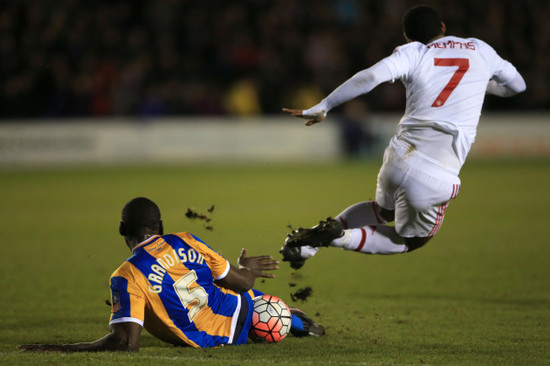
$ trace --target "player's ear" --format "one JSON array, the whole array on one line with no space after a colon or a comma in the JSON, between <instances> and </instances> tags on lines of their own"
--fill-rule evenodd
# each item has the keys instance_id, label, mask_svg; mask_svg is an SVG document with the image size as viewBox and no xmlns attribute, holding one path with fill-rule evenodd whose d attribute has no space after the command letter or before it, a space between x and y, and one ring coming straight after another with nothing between
<instances>
[{"instance_id":1,"label":"player's ear","mask_svg":"<svg viewBox=\"0 0 550 366\"><path fill-rule=\"evenodd\" d=\"M124 223L121 221L119 225L119 233L121 236L125 236L126 232L126 229Z\"/></svg>"},{"instance_id":2,"label":"player's ear","mask_svg":"<svg viewBox=\"0 0 550 366\"><path fill-rule=\"evenodd\" d=\"M441 22L441 30L443 35L447 34L446 33L446 26L444 22Z\"/></svg>"},{"instance_id":3,"label":"player's ear","mask_svg":"<svg viewBox=\"0 0 550 366\"><path fill-rule=\"evenodd\" d=\"M163 223L161 219L159 222L159 235L161 235L161 237L164 233Z\"/></svg>"}]
</instances>

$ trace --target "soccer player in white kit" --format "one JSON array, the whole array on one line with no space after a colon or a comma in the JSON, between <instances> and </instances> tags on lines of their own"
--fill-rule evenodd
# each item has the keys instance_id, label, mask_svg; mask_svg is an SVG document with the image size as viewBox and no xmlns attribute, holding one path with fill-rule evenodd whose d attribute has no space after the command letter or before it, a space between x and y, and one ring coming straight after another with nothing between
<instances>
[{"instance_id":1,"label":"soccer player in white kit","mask_svg":"<svg viewBox=\"0 0 550 366\"><path fill-rule=\"evenodd\" d=\"M484 98L486 93L504 97L512 96L525 90L525 82L514 66L499 56L491 46L478 39L445 36L446 28L435 9L425 6L418 6L408 10L403 18L403 29L407 44L397 47L392 54L369 68L359 72L342 84L318 104L307 110L283 109L286 113L309 120L305 124L309 126L322 121L331 109L358 96L369 92L381 83L400 80L406 88L406 110L386 150L378 177L375 201L360 202L346 209L333 219L329 219L310 229L301 228L290 233L281 251L284 260L289 261L293 268L300 268L306 259L314 255L321 246L332 246L372 254L391 254L409 252L426 244L440 229L449 201L457 197L460 187L459 172L474 141ZM383 225L395 220L395 227Z\"/></svg>"}]
</instances>

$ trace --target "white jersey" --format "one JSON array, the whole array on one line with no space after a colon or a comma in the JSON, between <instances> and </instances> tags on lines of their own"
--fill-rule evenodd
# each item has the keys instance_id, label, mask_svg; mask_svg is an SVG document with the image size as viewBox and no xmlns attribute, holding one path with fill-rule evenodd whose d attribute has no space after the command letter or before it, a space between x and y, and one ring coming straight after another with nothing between
<instances>
[{"instance_id":1,"label":"white jersey","mask_svg":"<svg viewBox=\"0 0 550 366\"><path fill-rule=\"evenodd\" d=\"M406 110L398 126L396 138L407 143L423 158L453 173L458 174L475 139L477 127L486 90L500 96L512 95L525 89L523 80L513 65L500 57L489 45L478 39L448 36L437 39L426 45L419 42L413 42L397 47L393 53L368 69L360 71L337 88L317 105L303 112L303 118L319 118L338 105L370 91L382 82L401 80L406 88ZM509 90L502 92L501 87Z\"/></svg>"},{"instance_id":2,"label":"white jersey","mask_svg":"<svg viewBox=\"0 0 550 366\"><path fill-rule=\"evenodd\" d=\"M410 143L426 158L451 171L458 174L474 141L488 82L493 78L502 85L508 83L518 74L514 66L500 57L489 45L478 39L447 36L436 40L426 45L419 42L412 42L396 48L393 54L381 61L390 69L392 81L400 79L406 87L406 110L399 124L397 137Z\"/></svg>"}]
</instances>

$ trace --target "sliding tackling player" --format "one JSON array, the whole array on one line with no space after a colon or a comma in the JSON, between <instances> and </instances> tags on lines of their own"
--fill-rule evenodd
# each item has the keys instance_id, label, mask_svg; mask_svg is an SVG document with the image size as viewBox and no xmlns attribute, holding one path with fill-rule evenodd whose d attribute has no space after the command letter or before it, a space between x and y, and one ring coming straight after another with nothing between
<instances>
[{"instance_id":1,"label":"sliding tackling player","mask_svg":"<svg viewBox=\"0 0 550 366\"><path fill-rule=\"evenodd\" d=\"M269 256L247 257L245 248L239 258L238 269L222 256L192 234L185 232L163 235L163 225L159 208L154 202L146 198L138 197L127 203L123 210L119 231L133 255L112 274L110 281L112 312L109 325L111 332L97 341L68 344L34 344L20 345L19 348L29 351L61 351L65 352L94 351L138 351L142 327L161 340L176 345L207 348L220 346L245 344L249 337L253 311L253 297L263 294L252 287L257 277L273 278L274 276L263 271L278 269L278 262ZM324 328L317 324L298 309L290 308L292 315L291 333L295 336L319 336L324 334Z\"/></svg>"}]
</instances>

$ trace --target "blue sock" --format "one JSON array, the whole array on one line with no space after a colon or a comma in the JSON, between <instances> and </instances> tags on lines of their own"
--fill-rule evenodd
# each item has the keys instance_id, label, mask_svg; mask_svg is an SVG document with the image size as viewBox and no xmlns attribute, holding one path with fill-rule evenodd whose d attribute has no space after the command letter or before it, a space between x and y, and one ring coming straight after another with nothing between
<instances>
[{"instance_id":1,"label":"blue sock","mask_svg":"<svg viewBox=\"0 0 550 366\"><path fill-rule=\"evenodd\" d=\"M265 294L260 291L255 289L252 289L254 296L255 297L264 295Z\"/></svg>"},{"instance_id":2,"label":"blue sock","mask_svg":"<svg viewBox=\"0 0 550 366\"><path fill-rule=\"evenodd\" d=\"M300 318L293 314L291 314L292 318L291 319L291 329L294 330L300 331L304 331L304 327L303 322ZM265 295L262 292L255 289L252 289L254 296L255 297Z\"/></svg>"},{"instance_id":3,"label":"blue sock","mask_svg":"<svg viewBox=\"0 0 550 366\"><path fill-rule=\"evenodd\" d=\"M291 329L300 331L304 331L304 326L302 320L298 317L296 315L292 314L292 316Z\"/></svg>"}]
</instances>

